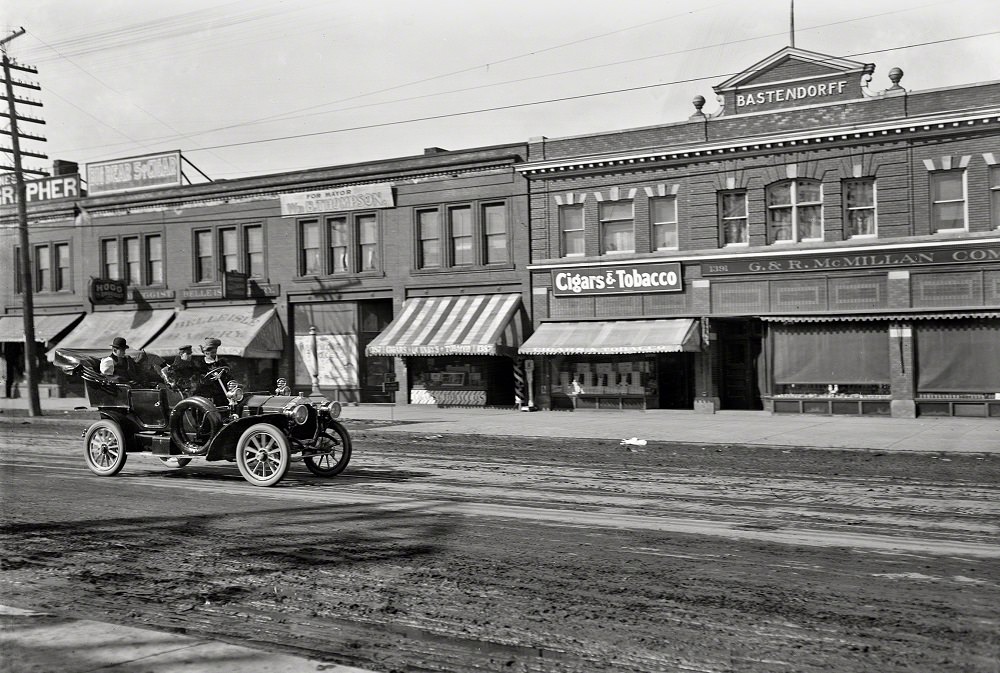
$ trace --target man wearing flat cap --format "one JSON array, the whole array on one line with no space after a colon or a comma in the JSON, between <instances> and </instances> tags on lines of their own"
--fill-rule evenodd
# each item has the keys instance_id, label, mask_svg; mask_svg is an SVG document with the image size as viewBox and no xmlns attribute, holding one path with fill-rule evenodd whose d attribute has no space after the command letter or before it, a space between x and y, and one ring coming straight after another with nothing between
<instances>
[{"instance_id":1,"label":"man wearing flat cap","mask_svg":"<svg viewBox=\"0 0 1000 673\"><path fill-rule=\"evenodd\" d=\"M198 384L198 389L195 393L209 398L221 405L227 403L225 393L217 380L204 381L204 375L216 368L228 366L228 363L218 357L218 350L221 345L221 339L210 337L205 339L204 343L200 346L203 356L194 360L199 379ZM230 372L224 372L219 380L224 385L229 383L233 378Z\"/></svg>"},{"instance_id":2,"label":"man wearing flat cap","mask_svg":"<svg viewBox=\"0 0 1000 673\"><path fill-rule=\"evenodd\" d=\"M139 374L134 361L126 355L128 347L125 337L118 336L113 339L111 346L111 354L101 360L100 367L101 374L112 378L120 382L138 381Z\"/></svg>"},{"instance_id":3,"label":"man wearing flat cap","mask_svg":"<svg viewBox=\"0 0 1000 673\"><path fill-rule=\"evenodd\" d=\"M193 359L192 345L183 345L178 348L177 354L171 363L161 369L161 375L165 381L173 387L186 395L190 395L196 386L196 379L198 375L198 367Z\"/></svg>"}]
</instances>

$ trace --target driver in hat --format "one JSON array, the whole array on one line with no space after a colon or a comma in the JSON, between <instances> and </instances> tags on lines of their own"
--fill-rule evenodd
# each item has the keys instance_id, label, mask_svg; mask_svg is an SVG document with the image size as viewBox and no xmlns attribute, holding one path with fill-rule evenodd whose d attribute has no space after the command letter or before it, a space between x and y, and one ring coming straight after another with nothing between
<instances>
[{"instance_id":1,"label":"driver in hat","mask_svg":"<svg viewBox=\"0 0 1000 673\"><path fill-rule=\"evenodd\" d=\"M220 380L224 386L234 380L230 371L223 371L218 380L213 379L205 380L205 375L220 367L229 367L228 363L218 356L218 350L222 343L219 338L208 337L200 347L203 356L195 359L196 368L199 375L198 388L195 394L202 395L211 399L218 405L224 405L228 403L225 393L219 384Z\"/></svg>"},{"instance_id":2,"label":"driver in hat","mask_svg":"<svg viewBox=\"0 0 1000 673\"><path fill-rule=\"evenodd\" d=\"M196 387L194 379L198 376L198 367L193 359L193 350L191 345L183 345L178 348L177 354L171 363L161 369L161 376L171 386L185 394L189 394Z\"/></svg>"}]
</instances>

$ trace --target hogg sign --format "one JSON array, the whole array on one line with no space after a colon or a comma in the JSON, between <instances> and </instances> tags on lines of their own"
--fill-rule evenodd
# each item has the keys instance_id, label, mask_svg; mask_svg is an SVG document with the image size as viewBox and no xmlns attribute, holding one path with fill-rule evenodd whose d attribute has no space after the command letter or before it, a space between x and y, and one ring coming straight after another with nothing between
<instances>
[{"instance_id":1,"label":"hogg sign","mask_svg":"<svg viewBox=\"0 0 1000 673\"><path fill-rule=\"evenodd\" d=\"M610 294L622 294L660 292L678 292L683 290L680 263L659 263L655 264L605 266L552 270L551 277L554 296L572 296Z\"/></svg>"}]
</instances>

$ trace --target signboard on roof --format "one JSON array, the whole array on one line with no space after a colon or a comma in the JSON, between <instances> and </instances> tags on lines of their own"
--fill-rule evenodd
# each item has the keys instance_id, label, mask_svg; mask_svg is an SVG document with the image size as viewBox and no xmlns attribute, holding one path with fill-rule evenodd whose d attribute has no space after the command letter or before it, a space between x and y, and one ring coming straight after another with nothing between
<instances>
[{"instance_id":1,"label":"signboard on roof","mask_svg":"<svg viewBox=\"0 0 1000 673\"><path fill-rule=\"evenodd\" d=\"M181 151L172 151L104 162L90 163L86 164L87 186L89 195L147 190L181 185Z\"/></svg>"},{"instance_id":2,"label":"signboard on roof","mask_svg":"<svg viewBox=\"0 0 1000 673\"><path fill-rule=\"evenodd\" d=\"M394 204L391 184L382 183L379 184L356 185L322 190L318 190L280 195L281 215L287 217L318 213L391 208Z\"/></svg>"},{"instance_id":3,"label":"signboard on roof","mask_svg":"<svg viewBox=\"0 0 1000 673\"><path fill-rule=\"evenodd\" d=\"M51 176L35 180L24 181L25 188L26 202L30 203L65 198L78 198L82 196L80 178L78 174ZM0 183L0 205L4 206L17 204L16 183Z\"/></svg>"}]
</instances>

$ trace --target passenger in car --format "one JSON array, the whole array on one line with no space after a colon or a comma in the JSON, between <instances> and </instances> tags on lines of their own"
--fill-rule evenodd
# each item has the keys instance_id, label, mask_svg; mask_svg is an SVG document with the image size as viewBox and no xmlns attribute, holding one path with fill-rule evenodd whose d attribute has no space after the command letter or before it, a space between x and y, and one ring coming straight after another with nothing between
<instances>
[{"instance_id":1,"label":"passenger in car","mask_svg":"<svg viewBox=\"0 0 1000 673\"><path fill-rule=\"evenodd\" d=\"M118 336L113 339L111 346L111 354L100 361L100 373L118 382L125 383L133 383L139 380L139 372L136 363L125 354L128 348L126 338Z\"/></svg>"},{"instance_id":2,"label":"passenger in car","mask_svg":"<svg viewBox=\"0 0 1000 673\"><path fill-rule=\"evenodd\" d=\"M190 395L197 386L196 380L199 375L199 369L193 358L193 350L191 345L183 345L178 348L178 352L173 361L161 369L160 373L164 380L172 387L185 395Z\"/></svg>"}]
</instances>

